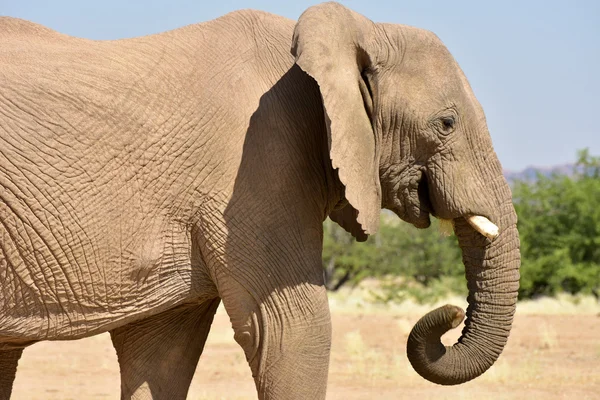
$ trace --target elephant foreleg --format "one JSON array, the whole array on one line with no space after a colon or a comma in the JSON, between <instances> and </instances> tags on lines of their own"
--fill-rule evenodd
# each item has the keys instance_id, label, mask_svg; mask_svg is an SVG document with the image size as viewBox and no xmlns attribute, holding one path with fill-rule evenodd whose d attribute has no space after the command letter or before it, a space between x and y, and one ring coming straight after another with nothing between
<instances>
[{"instance_id":1,"label":"elephant foreleg","mask_svg":"<svg viewBox=\"0 0 600 400\"><path fill-rule=\"evenodd\" d=\"M235 339L243 349L251 369L260 399L303 399L325 399L331 337L331 325L326 293L324 286L306 281L302 282L278 282L272 273L252 280L257 286L246 286L226 277L219 279L219 290L233 326ZM281 267L278 279L285 279L285 268ZM269 286L268 293L263 292Z\"/></svg>"},{"instance_id":2,"label":"elephant foreleg","mask_svg":"<svg viewBox=\"0 0 600 400\"><path fill-rule=\"evenodd\" d=\"M220 300L217 298L198 305L177 308L111 331L111 337L118 356L121 373L121 399L167 399L172 400L185 399L214 316Z\"/></svg>"},{"instance_id":3,"label":"elephant foreleg","mask_svg":"<svg viewBox=\"0 0 600 400\"><path fill-rule=\"evenodd\" d=\"M16 349L0 351L0 400L6 400L10 399L12 388L16 373L18 362L24 349L20 349Z\"/></svg>"}]
</instances>

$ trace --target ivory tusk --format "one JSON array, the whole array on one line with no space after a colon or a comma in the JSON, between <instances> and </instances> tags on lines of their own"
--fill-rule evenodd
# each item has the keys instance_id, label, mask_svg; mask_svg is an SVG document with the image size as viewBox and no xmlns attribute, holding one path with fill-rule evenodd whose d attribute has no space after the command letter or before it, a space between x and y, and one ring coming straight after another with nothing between
<instances>
[{"instance_id":1,"label":"ivory tusk","mask_svg":"<svg viewBox=\"0 0 600 400\"><path fill-rule=\"evenodd\" d=\"M484 236L490 239L495 239L499 234L499 228L488 219L482 216L475 215L467 218L468 223L478 232Z\"/></svg>"}]
</instances>

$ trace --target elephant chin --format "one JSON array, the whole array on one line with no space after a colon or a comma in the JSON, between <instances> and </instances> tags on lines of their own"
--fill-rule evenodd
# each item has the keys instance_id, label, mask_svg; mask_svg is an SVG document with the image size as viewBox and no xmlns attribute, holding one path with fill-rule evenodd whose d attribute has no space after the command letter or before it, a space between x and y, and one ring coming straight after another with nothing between
<instances>
[{"instance_id":1,"label":"elephant chin","mask_svg":"<svg viewBox=\"0 0 600 400\"><path fill-rule=\"evenodd\" d=\"M426 210L422 208L419 204L413 204L415 205L410 205L406 208L404 213L399 217L404 221L411 224L419 229L423 229L428 228L431 224L430 218L431 214Z\"/></svg>"},{"instance_id":2,"label":"elephant chin","mask_svg":"<svg viewBox=\"0 0 600 400\"><path fill-rule=\"evenodd\" d=\"M406 221L410 223L414 226L419 229L423 229L427 228L431 225L430 214L427 212L422 212L419 214L415 216L417 217L412 218Z\"/></svg>"}]
</instances>

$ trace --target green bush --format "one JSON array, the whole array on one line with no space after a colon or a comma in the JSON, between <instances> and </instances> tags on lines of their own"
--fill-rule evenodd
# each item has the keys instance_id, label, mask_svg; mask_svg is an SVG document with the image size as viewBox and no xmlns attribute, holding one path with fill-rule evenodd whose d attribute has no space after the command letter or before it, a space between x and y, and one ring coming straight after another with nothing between
<instances>
[{"instance_id":1,"label":"green bush","mask_svg":"<svg viewBox=\"0 0 600 400\"><path fill-rule=\"evenodd\" d=\"M382 280L382 292L378 298L381 302L400 301L408 297L421 301L429 300L433 301L454 291L466 288L460 250L455 237L444 237L440 232L438 220L432 220L432 226L428 229L417 229L388 213L383 213L379 233L371 237L364 243L355 243L349 234L329 219L324 225L324 242L323 261L327 287L331 290L336 290L344 284L356 284L366 277L374 277ZM399 280L393 277L403 277Z\"/></svg>"},{"instance_id":2,"label":"green bush","mask_svg":"<svg viewBox=\"0 0 600 400\"><path fill-rule=\"evenodd\" d=\"M539 295L554 295L560 292L593 294L597 295L600 288L600 158L590 156L588 150L579 152L578 160L572 176L555 174L548 177L540 175L535 182L517 182L513 190L515 205L519 219L518 226L521 239L521 251L522 257L520 298L529 298Z\"/></svg>"}]
</instances>

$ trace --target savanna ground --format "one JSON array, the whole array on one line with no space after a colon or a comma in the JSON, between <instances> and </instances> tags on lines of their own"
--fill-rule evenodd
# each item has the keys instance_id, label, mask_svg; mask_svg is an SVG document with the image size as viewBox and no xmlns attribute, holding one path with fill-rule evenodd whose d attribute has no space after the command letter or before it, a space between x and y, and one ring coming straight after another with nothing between
<instances>
[{"instance_id":1,"label":"savanna ground","mask_svg":"<svg viewBox=\"0 0 600 400\"><path fill-rule=\"evenodd\" d=\"M407 303L393 306L374 305L365 301L360 289L330 296L334 332L329 377L328 399L472 399L600 399L600 304L591 298L575 299L571 298L547 299L520 303L507 347L497 363L481 377L471 382L455 387L443 387L426 382L413 371L405 355L406 340L412 326L421 315L434 307ZM119 387L118 364L108 334L76 341L39 343L26 350L20 364L13 394L13 399L118 399ZM254 385L241 348L233 341L229 320L221 306L217 314L188 397L193 400L238 399L256 399ZM453 343L460 333L459 328L443 337L447 344ZM450 303L465 307L464 299L449 299Z\"/></svg>"}]
</instances>

